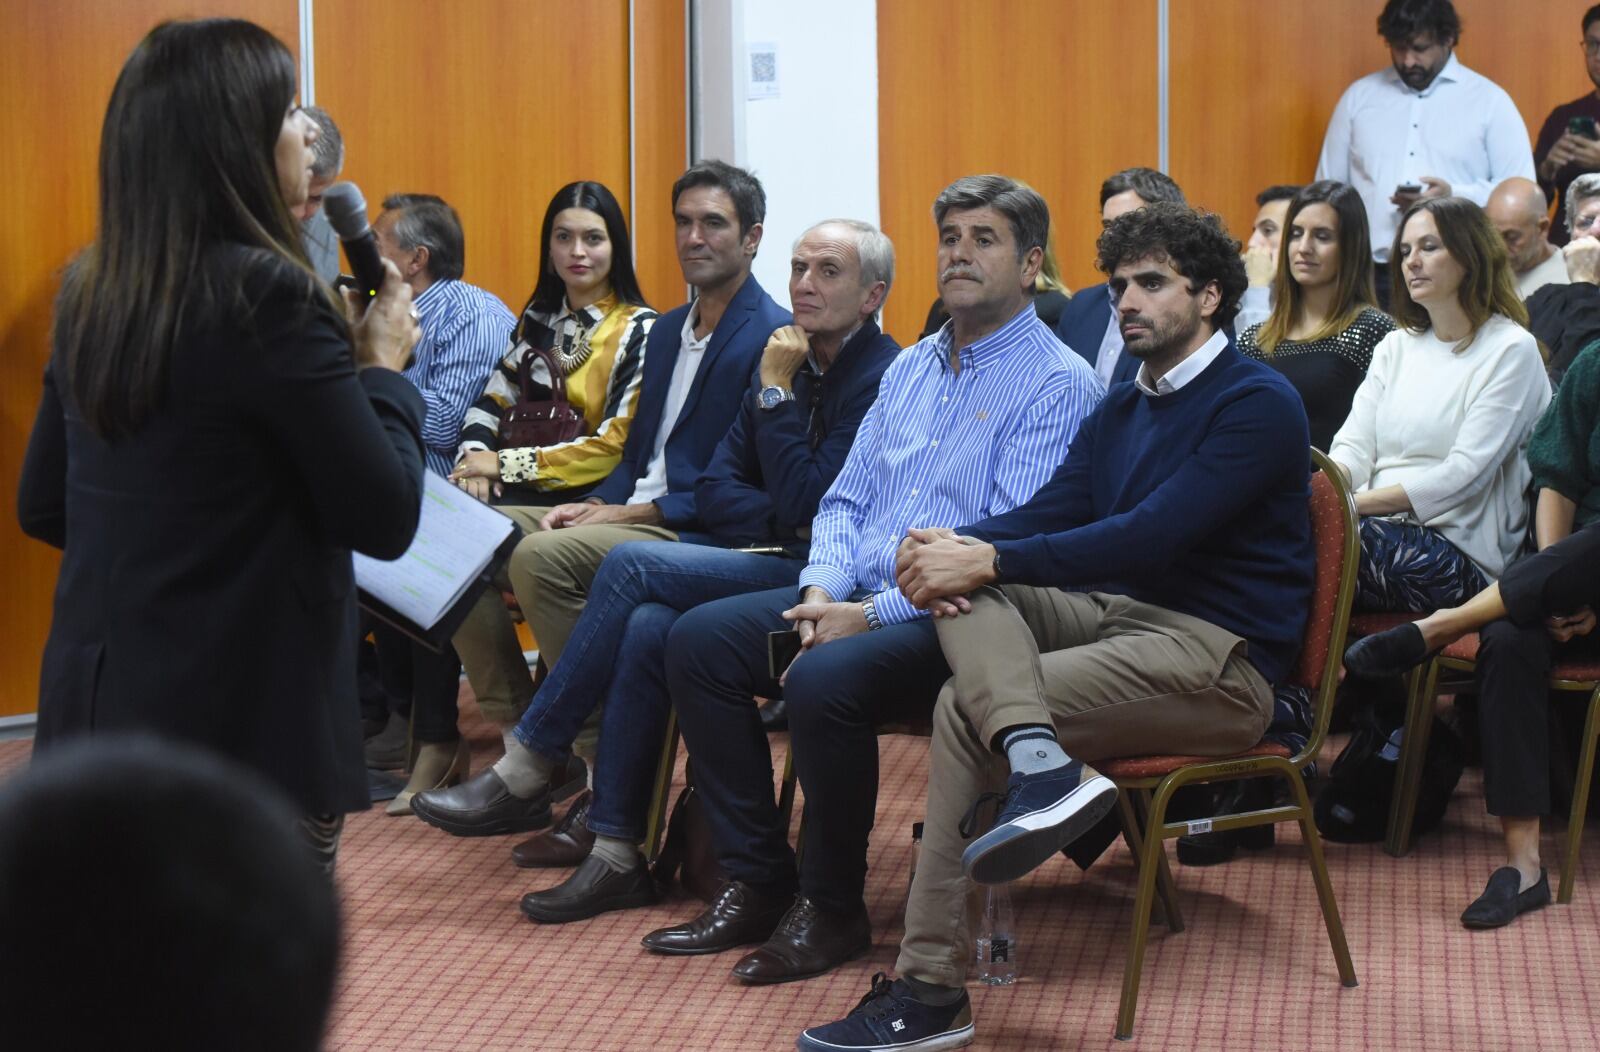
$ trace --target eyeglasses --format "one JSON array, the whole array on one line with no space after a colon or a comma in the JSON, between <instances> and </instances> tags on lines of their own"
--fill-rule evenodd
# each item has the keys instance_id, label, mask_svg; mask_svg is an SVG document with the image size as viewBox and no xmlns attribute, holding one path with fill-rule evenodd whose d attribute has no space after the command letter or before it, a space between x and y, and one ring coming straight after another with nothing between
<instances>
[{"instance_id":1,"label":"eyeglasses","mask_svg":"<svg viewBox=\"0 0 1600 1052\"><path fill-rule=\"evenodd\" d=\"M1600 40L1585 38L1580 44L1586 55L1593 56L1600 53Z\"/></svg>"}]
</instances>

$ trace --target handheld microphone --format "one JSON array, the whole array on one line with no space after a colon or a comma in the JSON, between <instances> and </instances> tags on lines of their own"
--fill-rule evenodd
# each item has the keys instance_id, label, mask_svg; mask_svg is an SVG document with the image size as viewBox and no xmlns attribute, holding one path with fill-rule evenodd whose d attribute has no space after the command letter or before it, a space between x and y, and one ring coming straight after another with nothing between
<instances>
[{"instance_id":1,"label":"handheld microphone","mask_svg":"<svg viewBox=\"0 0 1600 1052\"><path fill-rule=\"evenodd\" d=\"M324 205L329 223L342 242L344 252L364 304L375 296L384 279L384 272L375 236L368 221L366 203L360 189L353 182L338 182L329 187L324 196Z\"/></svg>"}]
</instances>

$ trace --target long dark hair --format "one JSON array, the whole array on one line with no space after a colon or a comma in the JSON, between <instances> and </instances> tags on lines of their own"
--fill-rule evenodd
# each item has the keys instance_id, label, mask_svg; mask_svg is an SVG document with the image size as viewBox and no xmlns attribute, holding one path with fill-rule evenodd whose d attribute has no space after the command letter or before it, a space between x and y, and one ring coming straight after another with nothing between
<instances>
[{"instance_id":1,"label":"long dark hair","mask_svg":"<svg viewBox=\"0 0 1600 1052\"><path fill-rule=\"evenodd\" d=\"M1505 243L1479 205L1461 197L1419 199L1405 211L1397 228L1390 253L1392 317L1407 331L1418 334L1428 331L1432 324L1430 315L1410 295L1401 251L1406 226L1413 217L1424 210L1432 214L1443 246L1465 272L1456 297L1470 324L1470 333L1453 348L1458 353L1468 348L1481 328L1495 314L1503 315L1526 329L1530 318L1517 290Z\"/></svg>"},{"instance_id":2,"label":"long dark hair","mask_svg":"<svg viewBox=\"0 0 1600 1052\"><path fill-rule=\"evenodd\" d=\"M565 283L551 265L550 243L555 216L567 208L580 208L596 213L603 219L612 248L609 278L610 289L620 302L638 306L646 305L635 274L629 232L619 204L610 190L598 181L579 181L565 185L553 196L545 213L540 234L540 262L537 282L523 314L531 310L550 313L560 310L566 293Z\"/></svg>"},{"instance_id":3,"label":"long dark hair","mask_svg":"<svg viewBox=\"0 0 1600 1052\"><path fill-rule=\"evenodd\" d=\"M103 123L99 160L99 210L97 238L69 267L57 302L54 342L63 359L70 395L91 431L111 440L134 431L162 406L173 350L180 333L242 303L239 272L206 264L210 248L230 241L254 250L253 256L304 281L309 300L318 290L276 172L275 146L296 90L296 66L287 48L263 28L242 20L215 19L160 24L135 47L116 81Z\"/></svg>"},{"instance_id":4,"label":"long dark hair","mask_svg":"<svg viewBox=\"0 0 1600 1052\"><path fill-rule=\"evenodd\" d=\"M1307 341L1328 339L1347 328L1366 307L1376 307L1373 264L1366 210L1358 192L1343 182L1324 180L1307 185L1295 194L1287 211L1281 234L1277 273L1272 293L1272 312L1257 334L1256 342L1263 352L1271 355L1293 327L1303 311L1304 297L1299 283L1293 276L1289 248L1290 232L1298 214L1311 204L1326 203L1335 213L1338 224L1337 242L1338 262L1333 309L1320 328L1306 336Z\"/></svg>"}]
</instances>

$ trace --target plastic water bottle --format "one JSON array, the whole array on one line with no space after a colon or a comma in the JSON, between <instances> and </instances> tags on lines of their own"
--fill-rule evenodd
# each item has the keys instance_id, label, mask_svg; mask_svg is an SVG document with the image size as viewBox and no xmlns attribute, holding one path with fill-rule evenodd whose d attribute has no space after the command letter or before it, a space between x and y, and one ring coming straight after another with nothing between
<instances>
[{"instance_id":1,"label":"plastic water bottle","mask_svg":"<svg viewBox=\"0 0 1600 1052\"><path fill-rule=\"evenodd\" d=\"M979 982L991 986L1015 984L1018 974L1014 919L1007 885L994 885L987 888L984 897L983 913L976 940L976 953Z\"/></svg>"}]
</instances>

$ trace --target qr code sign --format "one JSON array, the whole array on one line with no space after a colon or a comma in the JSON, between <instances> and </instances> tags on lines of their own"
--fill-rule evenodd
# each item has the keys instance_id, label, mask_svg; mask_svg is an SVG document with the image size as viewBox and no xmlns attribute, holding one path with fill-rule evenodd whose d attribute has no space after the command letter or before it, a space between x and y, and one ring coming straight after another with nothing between
<instances>
[{"instance_id":1,"label":"qr code sign","mask_svg":"<svg viewBox=\"0 0 1600 1052\"><path fill-rule=\"evenodd\" d=\"M757 51L750 54L750 79L753 84L769 84L777 81L776 54L772 51Z\"/></svg>"}]
</instances>

